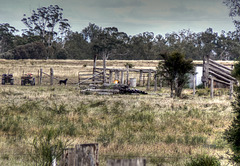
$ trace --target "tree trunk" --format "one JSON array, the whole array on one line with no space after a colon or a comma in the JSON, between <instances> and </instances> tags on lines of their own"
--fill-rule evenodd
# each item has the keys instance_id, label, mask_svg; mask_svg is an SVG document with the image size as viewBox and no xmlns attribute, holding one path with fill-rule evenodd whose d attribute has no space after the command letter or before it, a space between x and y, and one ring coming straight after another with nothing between
<instances>
[{"instance_id":1,"label":"tree trunk","mask_svg":"<svg viewBox=\"0 0 240 166\"><path fill-rule=\"evenodd\" d=\"M175 83L171 82L171 92L170 96L172 99L173 96L174 84Z\"/></svg>"}]
</instances>

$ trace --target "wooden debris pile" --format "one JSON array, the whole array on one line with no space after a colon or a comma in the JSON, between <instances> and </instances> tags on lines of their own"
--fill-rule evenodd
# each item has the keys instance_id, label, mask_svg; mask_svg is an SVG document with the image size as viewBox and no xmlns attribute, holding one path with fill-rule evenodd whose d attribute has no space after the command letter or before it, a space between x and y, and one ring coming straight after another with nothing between
<instances>
[{"instance_id":1,"label":"wooden debris pile","mask_svg":"<svg viewBox=\"0 0 240 166\"><path fill-rule=\"evenodd\" d=\"M81 90L81 93L86 94L94 94L105 95L122 94L148 94L144 91L138 90L139 89L130 88L129 86L122 84L104 84L103 86L93 85L89 85L89 87L83 90Z\"/></svg>"}]
</instances>

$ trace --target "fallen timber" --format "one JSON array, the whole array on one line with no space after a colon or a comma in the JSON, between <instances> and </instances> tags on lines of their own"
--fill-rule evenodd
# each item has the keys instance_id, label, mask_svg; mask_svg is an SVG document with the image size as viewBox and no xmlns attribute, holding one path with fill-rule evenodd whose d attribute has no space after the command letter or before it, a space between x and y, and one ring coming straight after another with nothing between
<instances>
[{"instance_id":1,"label":"fallen timber","mask_svg":"<svg viewBox=\"0 0 240 166\"><path fill-rule=\"evenodd\" d=\"M113 85L109 84L105 84L101 87L97 86L96 88L94 85L89 86L92 87L87 89L81 90L81 93L90 93L102 95L106 95L121 94L149 94L144 91L138 90L139 89L129 88L129 86L122 84L115 84ZM97 88L99 89L96 89Z\"/></svg>"}]
</instances>

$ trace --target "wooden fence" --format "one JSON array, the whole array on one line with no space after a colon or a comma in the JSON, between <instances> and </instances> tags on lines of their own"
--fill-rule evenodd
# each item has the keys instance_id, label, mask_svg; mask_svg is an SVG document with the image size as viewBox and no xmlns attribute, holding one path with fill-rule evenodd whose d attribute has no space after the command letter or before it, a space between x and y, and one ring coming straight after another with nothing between
<instances>
[{"instance_id":1,"label":"wooden fence","mask_svg":"<svg viewBox=\"0 0 240 166\"><path fill-rule=\"evenodd\" d=\"M137 73L138 77L136 80L139 80L135 83L139 85L137 86L142 86L146 85L148 91L151 87L151 82L154 82L154 89L156 92L157 88L157 75L156 70L148 69L134 69L127 67L125 68L120 69L110 68L104 68L106 69L100 68L95 68L93 74L91 73L79 73L79 84L90 84L107 83L111 84L115 81L113 80L117 80L122 84L130 85L130 79L129 77L130 73ZM146 78L145 74L146 76L147 74L147 80ZM105 77L104 74L104 70L105 72Z\"/></svg>"}]
</instances>

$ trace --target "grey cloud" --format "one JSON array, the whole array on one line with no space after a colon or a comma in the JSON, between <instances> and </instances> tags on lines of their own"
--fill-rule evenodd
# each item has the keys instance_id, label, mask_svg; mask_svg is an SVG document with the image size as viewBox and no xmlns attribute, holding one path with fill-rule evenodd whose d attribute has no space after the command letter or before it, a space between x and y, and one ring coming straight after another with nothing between
<instances>
[{"instance_id":1,"label":"grey cloud","mask_svg":"<svg viewBox=\"0 0 240 166\"><path fill-rule=\"evenodd\" d=\"M134 7L138 7L143 6L143 2L140 0L112 0L95 0L90 2L87 2L87 3L89 7L106 8L117 8Z\"/></svg>"}]
</instances>

